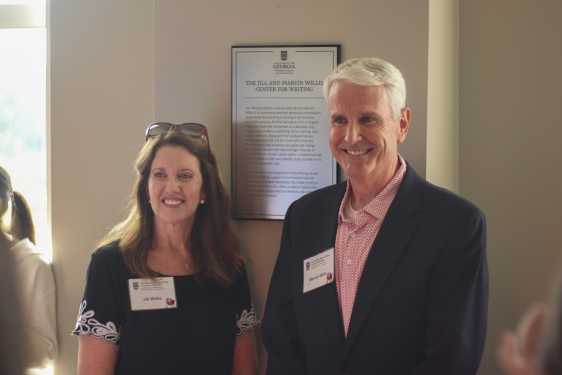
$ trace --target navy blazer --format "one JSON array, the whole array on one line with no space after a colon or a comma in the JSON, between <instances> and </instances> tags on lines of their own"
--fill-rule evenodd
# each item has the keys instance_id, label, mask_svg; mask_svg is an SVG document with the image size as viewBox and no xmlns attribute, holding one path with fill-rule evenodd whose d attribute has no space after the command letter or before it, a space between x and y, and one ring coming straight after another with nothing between
<instances>
[{"instance_id":1,"label":"navy blazer","mask_svg":"<svg viewBox=\"0 0 562 375\"><path fill-rule=\"evenodd\" d=\"M388 211L368 256L358 287L347 336L345 337L335 282L303 294L303 260L335 246L339 210L346 188L345 182L315 191L294 202L289 208L285 217L280 250L271 281L262 324L262 339L268 354L267 374L351 374L398 375L402 374L471 375L476 374L482 355L486 333L488 293L488 272L485 252L486 242L486 227L484 214L472 203L446 190L427 183L409 165L402 183Z\"/></svg>"}]
</instances>

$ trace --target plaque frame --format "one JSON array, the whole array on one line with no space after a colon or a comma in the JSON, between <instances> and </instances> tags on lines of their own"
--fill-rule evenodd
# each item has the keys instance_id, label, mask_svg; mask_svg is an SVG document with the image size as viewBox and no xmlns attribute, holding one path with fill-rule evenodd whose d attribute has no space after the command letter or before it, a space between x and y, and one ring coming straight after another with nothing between
<instances>
[{"instance_id":1,"label":"plaque frame","mask_svg":"<svg viewBox=\"0 0 562 375\"><path fill-rule=\"evenodd\" d=\"M329 117L322 91L323 80L341 62L341 44L283 45L231 46L232 138L231 160L232 166L232 219L283 220L287 209L293 201L314 190L336 183L338 179L338 168L329 148Z\"/></svg>"}]
</instances>

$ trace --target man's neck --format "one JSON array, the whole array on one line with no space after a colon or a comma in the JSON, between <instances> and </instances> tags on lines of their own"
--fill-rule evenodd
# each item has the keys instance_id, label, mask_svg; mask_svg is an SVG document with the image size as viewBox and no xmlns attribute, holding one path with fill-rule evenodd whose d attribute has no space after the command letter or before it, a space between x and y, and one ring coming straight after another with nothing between
<instances>
[{"instance_id":1,"label":"man's neck","mask_svg":"<svg viewBox=\"0 0 562 375\"><path fill-rule=\"evenodd\" d=\"M397 156L396 161L394 166L385 170L385 173L380 173L376 175L370 176L350 178L349 179L351 187L351 194L350 196L352 208L357 211L364 207L372 201L388 184L400 167Z\"/></svg>"}]
</instances>

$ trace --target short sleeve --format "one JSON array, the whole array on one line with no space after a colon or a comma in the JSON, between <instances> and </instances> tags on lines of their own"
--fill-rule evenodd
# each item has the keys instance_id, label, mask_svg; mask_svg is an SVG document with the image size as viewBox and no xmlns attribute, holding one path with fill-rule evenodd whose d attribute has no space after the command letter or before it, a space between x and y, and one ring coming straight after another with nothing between
<instances>
[{"instance_id":1,"label":"short sleeve","mask_svg":"<svg viewBox=\"0 0 562 375\"><path fill-rule=\"evenodd\" d=\"M121 325L124 312L122 303L123 299L121 288L119 260L121 256L118 250L114 249L109 253L107 248L102 248L93 253L87 272L85 292L79 308L77 323L72 335L85 335L90 334L112 344L115 349L119 349Z\"/></svg>"},{"instance_id":2,"label":"short sleeve","mask_svg":"<svg viewBox=\"0 0 562 375\"><path fill-rule=\"evenodd\" d=\"M234 297L234 301L236 312L236 336L239 337L243 336L246 330L250 330L260 322L257 317L251 298L248 280L245 268L237 278L234 287L235 294Z\"/></svg>"}]
</instances>

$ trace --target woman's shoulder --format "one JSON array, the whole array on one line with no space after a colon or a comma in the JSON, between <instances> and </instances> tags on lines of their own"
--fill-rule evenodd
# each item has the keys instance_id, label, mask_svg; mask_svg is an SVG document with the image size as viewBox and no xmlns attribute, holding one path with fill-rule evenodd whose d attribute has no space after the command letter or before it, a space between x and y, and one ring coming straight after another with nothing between
<instances>
[{"instance_id":1,"label":"woman's shoulder","mask_svg":"<svg viewBox=\"0 0 562 375\"><path fill-rule=\"evenodd\" d=\"M39 251L33 243L27 238L16 242L11 249L12 253L17 264L18 263L24 262L27 263L32 263L50 265L51 261Z\"/></svg>"},{"instance_id":2,"label":"woman's shoulder","mask_svg":"<svg viewBox=\"0 0 562 375\"><path fill-rule=\"evenodd\" d=\"M118 240L116 241L105 245L98 248L93 252L91 257L93 261L98 261L103 263L118 264L124 263L124 262Z\"/></svg>"}]
</instances>

